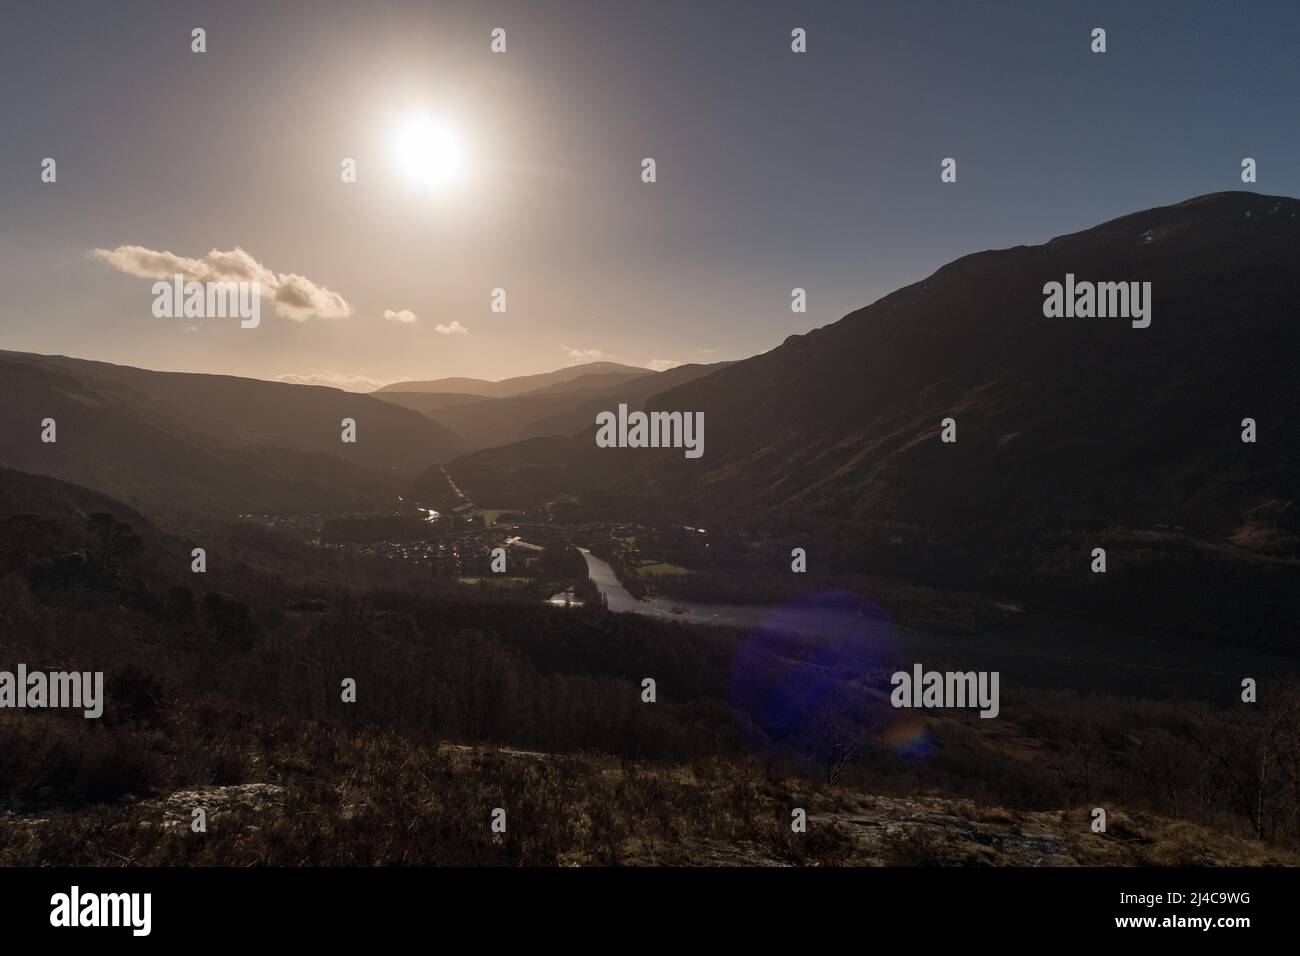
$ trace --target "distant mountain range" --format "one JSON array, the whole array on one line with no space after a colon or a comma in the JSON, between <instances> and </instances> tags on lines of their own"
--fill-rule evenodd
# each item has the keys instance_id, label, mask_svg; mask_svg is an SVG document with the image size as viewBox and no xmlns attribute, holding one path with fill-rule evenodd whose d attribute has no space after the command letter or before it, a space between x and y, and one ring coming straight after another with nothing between
<instances>
[{"instance_id":1,"label":"distant mountain range","mask_svg":"<svg viewBox=\"0 0 1300 956\"><path fill-rule=\"evenodd\" d=\"M629 371L609 371L630 368L609 363L593 363L542 375L528 376L493 384L507 386L511 393L501 397L487 398L452 392L379 390L373 396L423 413L454 431L469 450L487 448L537 436L568 436L593 423L598 412L624 402L637 409L652 395L710 374L731 363L682 365L660 373L644 369ZM526 384L531 385L557 376L561 378L525 391L512 391Z\"/></svg>"},{"instance_id":2,"label":"distant mountain range","mask_svg":"<svg viewBox=\"0 0 1300 956\"><path fill-rule=\"evenodd\" d=\"M637 377L655 374L650 369L611 362L595 362L581 364L545 373L508 378L498 381L458 377L421 381L398 382L382 387L377 393L397 392L414 393L446 393L475 395L481 397L502 398L545 389L551 386L568 384L579 378L601 375L607 377L607 382L620 377Z\"/></svg>"},{"instance_id":3,"label":"distant mountain range","mask_svg":"<svg viewBox=\"0 0 1300 956\"><path fill-rule=\"evenodd\" d=\"M649 395L726 366L688 365L661 373L608 363L592 363L490 384L505 395L497 399L463 393L380 391L367 396L325 387L287 384L220 375L161 372L67 357L0 351L0 396L9 426L0 434L0 465L63 479L108 494L151 515L170 510L229 513L353 510L389 505L425 471L468 451L537 434L562 435L578 431L595 416L592 408L619 401L641 404ZM357 443L341 441L343 419L356 420ZM56 442L41 441L41 421L55 419Z\"/></svg>"}]
</instances>

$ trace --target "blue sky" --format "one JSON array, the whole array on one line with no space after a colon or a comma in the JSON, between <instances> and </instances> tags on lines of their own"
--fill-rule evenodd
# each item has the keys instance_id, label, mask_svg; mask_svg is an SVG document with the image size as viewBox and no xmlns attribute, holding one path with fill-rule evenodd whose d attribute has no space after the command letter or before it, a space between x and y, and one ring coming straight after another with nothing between
<instances>
[{"instance_id":1,"label":"blue sky","mask_svg":"<svg viewBox=\"0 0 1300 956\"><path fill-rule=\"evenodd\" d=\"M0 346L155 367L369 387L398 379L461 375L497 378L603 357L638 365L745 357L864 305L968 252L1046 240L1136 210L1230 188L1300 196L1300 5L1293 3L492 3L269 3L7 3L0 14L0 114L6 133L0 160ZM270 313L256 331L226 321L154 319L149 283L87 254L126 245L194 257L239 246L272 272L299 274L347 299L352 315L297 321ZM446 118L466 146L467 181L432 197L403 182L393 166L393 129L422 112ZM1258 184L1240 183L1242 157L1259 161ZM792 287L808 289L808 313L789 311ZM340 182L341 158L358 159L358 183ZM1091 28L1106 28L1108 53L1089 52ZM958 183L940 183L939 162L957 158ZM507 313L489 312L490 289L507 289ZM807 29L808 53L790 52L791 28ZM58 183L40 182L40 161L57 158ZM658 182L640 182L642 157L656 157ZM507 53L489 51L492 28L507 29ZM190 52L191 28L207 30L207 53ZM419 317L411 324L383 319L401 309Z\"/></svg>"}]
</instances>

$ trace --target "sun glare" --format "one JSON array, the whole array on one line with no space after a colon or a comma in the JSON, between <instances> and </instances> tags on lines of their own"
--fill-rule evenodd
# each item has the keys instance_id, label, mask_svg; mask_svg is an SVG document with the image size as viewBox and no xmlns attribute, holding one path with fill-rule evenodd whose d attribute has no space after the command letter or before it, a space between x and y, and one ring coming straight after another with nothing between
<instances>
[{"instance_id":1,"label":"sun glare","mask_svg":"<svg viewBox=\"0 0 1300 956\"><path fill-rule=\"evenodd\" d=\"M396 158L405 175L420 186L432 189L444 189L463 177L465 170L465 148L455 129L450 125L427 116L418 116L409 120L399 128L396 139Z\"/></svg>"}]
</instances>

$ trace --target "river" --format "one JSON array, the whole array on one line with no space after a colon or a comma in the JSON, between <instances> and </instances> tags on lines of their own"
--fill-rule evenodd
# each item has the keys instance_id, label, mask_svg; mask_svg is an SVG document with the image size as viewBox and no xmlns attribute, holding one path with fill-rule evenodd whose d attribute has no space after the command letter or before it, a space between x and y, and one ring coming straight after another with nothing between
<instances>
[{"instance_id":1,"label":"river","mask_svg":"<svg viewBox=\"0 0 1300 956\"><path fill-rule=\"evenodd\" d=\"M1064 617L1037 617L972 635L943 635L871 620L852 607L823 606L775 607L755 605L710 604L656 597L637 601L619 581L611 565L582 548L589 574L613 612L632 612L660 619L740 628L775 627L814 637L867 639L880 646L881 652L934 667L1000 671L1005 689L1019 682L1034 687L1099 692L1142 698L1198 697L1225 703L1237 697L1243 676L1263 680L1300 677L1300 659L1252 648L1172 635L1118 631L1103 623Z\"/></svg>"}]
</instances>

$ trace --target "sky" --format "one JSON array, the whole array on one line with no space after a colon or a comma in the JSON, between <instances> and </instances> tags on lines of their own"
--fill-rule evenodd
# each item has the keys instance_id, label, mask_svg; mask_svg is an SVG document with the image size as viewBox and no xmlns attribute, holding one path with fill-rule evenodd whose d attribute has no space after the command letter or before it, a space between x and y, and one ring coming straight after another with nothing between
<instances>
[{"instance_id":1,"label":"sky","mask_svg":"<svg viewBox=\"0 0 1300 956\"><path fill-rule=\"evenodd\" d=\"M393 381L458 376L496 379L600 359L650 367L743 358L843 316L967 253L1048 240L1130 212L1232 188L1300 197L1300 3L955 3L897 2L433 2L11 3L0 6L0 288L0 348L62 354L158 369L213 372L368 390ZM155 318L150 273L176 261L215 274L232 265L265 278L259 327L224 318ZM432 186L418 174L429 154L401 147L401 130L427 116L456 144L460 173ZM1242 157L1258 161L1258 183L1241 183ZM940 162L957 159L957 182L940 182ZM1106 29L1107 53L1091 52L1092 28ZM807 53L791 52L793 28L807 30ZM806 289L807 312L791 312L793 288ZM206 30L206 53L191 51L193 27ZM506 52L491 51L492 29L505 29ZM41 181L44 158L56 159L56 182ZM642 182L643 158L655 159L656 182ZM491 311L495 288L506 290L506 312ZM342 182L344 159L356 160L356 182Z\"/></svg>"}]
</instances>

